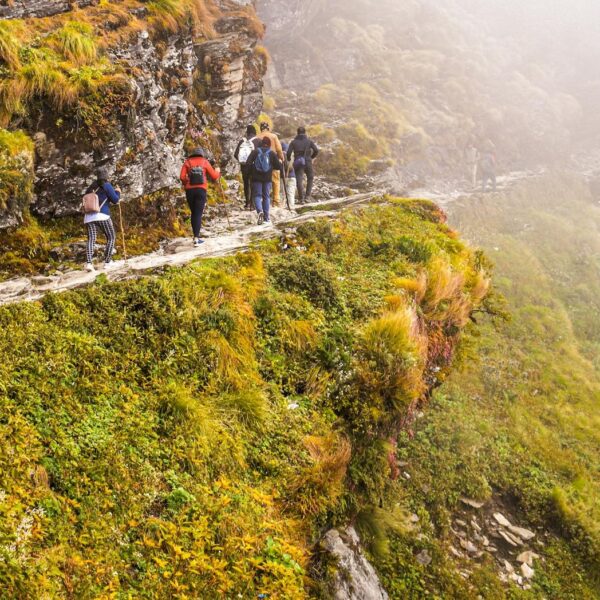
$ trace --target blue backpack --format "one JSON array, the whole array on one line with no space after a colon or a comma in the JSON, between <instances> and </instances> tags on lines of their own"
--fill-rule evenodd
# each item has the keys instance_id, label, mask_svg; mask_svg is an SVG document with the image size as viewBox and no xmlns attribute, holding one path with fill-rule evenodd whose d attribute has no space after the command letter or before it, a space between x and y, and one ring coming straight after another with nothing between
<instances>
[{"instance_id":1,"label":"blue backpack","mask_svg":"<svg viewBox=\"0 0 600 600\"><path fill-rule=\"evenodd\" d=\"M260 148L258 151L258 155L255 161L254 165L258 173L268 173L271 169L270 153L271 151L270 149L266 149Z\"/></svg>"}]
</instances>

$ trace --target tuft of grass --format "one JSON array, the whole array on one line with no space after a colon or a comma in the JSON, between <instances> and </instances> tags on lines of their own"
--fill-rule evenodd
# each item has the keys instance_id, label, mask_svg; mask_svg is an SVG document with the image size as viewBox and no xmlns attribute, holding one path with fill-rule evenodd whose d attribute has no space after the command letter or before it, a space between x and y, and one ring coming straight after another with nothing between
<instances>
[{"instance_id":1,"label":"tuft of grass","mask_svg":"<svg viewBox=\"0 0 600 600\"><path fill-rule=\"evenodd\" d=\"M34 145L32 140L22 131L11 132L0 128L0 209L5 210L13 207L19 210L26 208L32 198L34 175Z\"/></svg>"},{"instance_id":2,"label":"tuft of grass","mask_svg":"<svg viewBox=\"0 0 600 600\"><path fill-rule=\"evenodd\" d=\"M74 21L70 21L50 36L50 43L54 45L57 51L63 56L76 65L88 65L95 62L98 55L98 51L93 29L90 24Z\"/></svg>"}]
</instances>

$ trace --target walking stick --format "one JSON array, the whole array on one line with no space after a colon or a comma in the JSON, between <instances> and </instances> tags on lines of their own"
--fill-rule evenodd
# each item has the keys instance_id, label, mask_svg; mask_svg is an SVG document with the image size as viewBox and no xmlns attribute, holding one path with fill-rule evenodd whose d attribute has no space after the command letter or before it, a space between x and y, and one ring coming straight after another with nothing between
<instances>
[{"instance_id":1,"label":"walking stick","mask_svg":"<svg viewBox=\"0 0 600 600\"><path fill-rule=\"evenodd\" d=\"M284 187L284 190L285 194L287 207L290 212L292 210L290 205L288 192L287 185L287 179L285 173L285 167L281 170Z\"/></svg>"},{"instance_id":2,"label":"walking stick","mask_svg":"<svg viewBox=\"0 0 600 600\"><path fill-rule=\"evenodd\" d=\"M225 209L228 226L228 229L231 230L231 226L228 207L228 203L222 186L221 179L219 176L218 182L222 200L225 206Z\"/></svg>"},{"instance_id":3,"label":"walking stick","mask_svg":"<svg viewBox=\"0 0 600 600\"><path fill-rule=\"evenodd\" d=\"M126 263L128 260L126 246L125 232L124 228L121 203L120 200L118 204L119 210L119 218L123 244L123 249L124 259Z\"/></svg>"}]
</instances>

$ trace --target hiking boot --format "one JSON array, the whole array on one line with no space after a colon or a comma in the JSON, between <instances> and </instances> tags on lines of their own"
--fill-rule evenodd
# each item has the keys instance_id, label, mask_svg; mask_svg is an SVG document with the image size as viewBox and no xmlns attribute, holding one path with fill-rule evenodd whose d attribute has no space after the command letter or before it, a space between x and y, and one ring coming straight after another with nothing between
<instances>
[{"instance_id":1,"label":"hiking boot","mask_svg":"<svg viewBox=\"0 0 600 600\"><path fill-rule=\"evenodd\" d=\"M89 272L95 272L96 270L93 264L91 263L86 263L85 268L86 271Z\"/></svg>"},{"instance_id":2,"label":"hiking boot","mask_svg":"<svg viewBox=\"0 0 600 600\"><path fill-rule=\"evenodd\" d=\"M264 221L264 214L261 210L258 214L258 221L257 219L258 225L262 225Z\"/></svg>"},{"instance_id":3,"label":"hiking boot","mask_svg":"<svg viewBox=\"0 0 600 600\"><path fill-rule=\"evenodd\" d=\"M195 248L200 247L204 242L205 241L200 238L194 238L194 240L193 244Z\"/></svg>"}]
</instances>

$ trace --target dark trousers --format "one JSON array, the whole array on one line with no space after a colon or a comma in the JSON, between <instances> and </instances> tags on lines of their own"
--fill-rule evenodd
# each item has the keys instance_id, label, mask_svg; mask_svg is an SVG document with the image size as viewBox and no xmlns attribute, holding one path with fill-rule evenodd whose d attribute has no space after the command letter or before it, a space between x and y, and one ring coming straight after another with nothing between
<instances>
[{"instance_id":1,"label":"dark trousers","mask_svg":"<svg viewBox=\"0 0 600 600\"><path fill-rule=\"evenodd\" d=\"M313 184L314 178L314 172L312 163L307 163L305 167L295 168L296 177L299 201L303 201L306 197L310 197L312 193ZM307 180L306 195L305 197L304 190L304 175L306 174Z\"/></svg>"},{"instance_id":2,"label":"dark trousers","mask_svg":"<svg viewBox=\"0 0 600 600\"><path fill-rule=\"evenodd\" d=\"M489 171L485 172L485 170L482 174L482 189L485 193L487 190L488 183L490 183L494 192L497 188L497 180L495 172Z\"/></svg>"},{"instance_id":3,"label":"dark trousers","mask_svg":"<svg viewBox=\"0 0 600 600\"><path fill-rule=\"evenodd\" d=\"M241 165L241 171L243 180L245 203L245 207L249 209L252 205L252 165Z\"/></svg>"},{"instance_id":4,"label":"dark trousers","mask_svg":"<svg viewBox=\"0 0 600 600\"><path fill-rule=\"evenodd\" d=\"M200 188L198 189L194 189L186 190L186 196L189 207L191 211L191 221L194 237L200 237L200 233L202 224L202 219L207 200L207 190Z\"/></svg>"}]
</instances>

